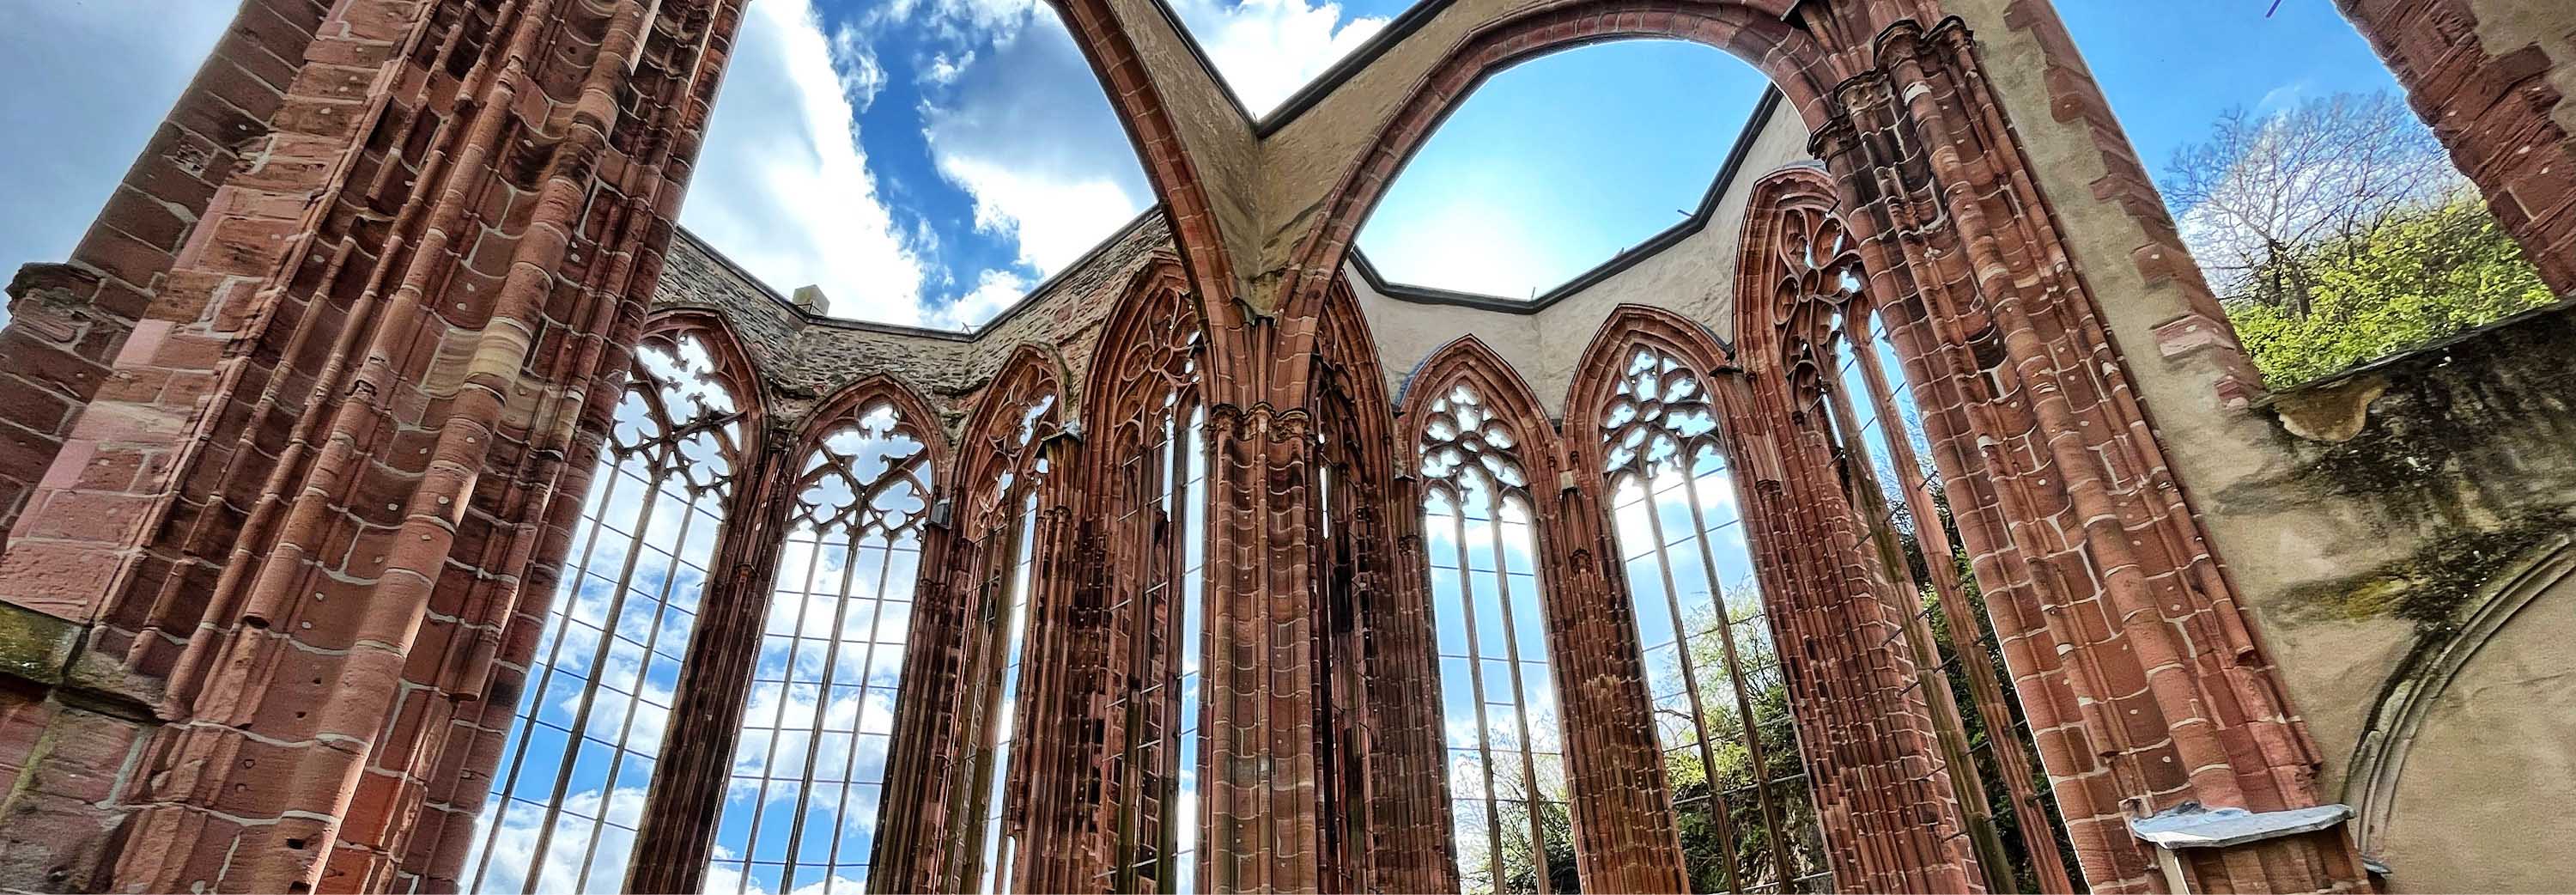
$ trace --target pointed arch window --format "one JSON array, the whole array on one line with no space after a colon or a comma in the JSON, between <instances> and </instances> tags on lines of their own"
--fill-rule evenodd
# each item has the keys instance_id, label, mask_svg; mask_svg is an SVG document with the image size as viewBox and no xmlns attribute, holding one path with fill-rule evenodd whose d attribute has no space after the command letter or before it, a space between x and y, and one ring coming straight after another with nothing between
<instances>
[{"instance_id":1,"label":"pointed arch window","mask_svg":"<svg viewBox=\"0 0 2576 895\"><path fill-rule=\"evenodd\" d=\"M972 892L989 893L1012 891L1011 875L1018 862L1021 838L1010 801L1014 751L1022 739L1018 727L1024 693L1030 618L1034 610L1041 490L1053 470L1040 446L1061 429L1057 396L1051 379L1017 381L1002 406L1012 424L989 442L989 468L998 469L991 487L967 516L980 529L999 532L984 539L995 550L984 562L977 621L985 635L976 642L983 653L969 667L983 670L972 682L967 704L974 713L969 808L966 813L968 846L956 851L967 865L957 878L973 880Z\"/></svg>"},{"instance_id":2,"label":"pointed arch window","mask_svg":"<svg viewBox=\"0 0 2576 895\"><path fill-rule=\"evenodd\" d=\"M1866 291L1859 244L1832 209L1829 191L1789 196L1777 213L1768 258L1796 398L1832 442L1845 494L1861 517L1866 544L1909 599L1890 608L1901 614L1904 646L1911 652L1954 787L1990 886L2064 892L2073 884L2065 868L2073 860L2036 767L2036 751L2027 720L2005 690L2002 657L1955 526L1915 402L1891 370L1902 370L1885 312ZM1980 360L1982 386L1995 395L1998 371Z\"/></svg>"},{"instance_id":3,"label":"pointed arch window","mask_svg":"<svg viewBox=\"0 0 2576 895\"><path fill-rule=\"evenodd\" d=\"M718 820L707 887L710 892L861 892L867 881L911 617L923 521L931 497L929 451L918 429L890 400L865 403L821 438L801 463L786 528L726 796Z\"/></svg>"},{"instance_id":4,"label":"pointed arch window","mask_svg":"<svg viewBox=\"0 0 2576 895\"><path fill-rule=\"evenodd\" d=\"M561 589L553 599L466 864L466 891L547 893L616 890L624 881L652 772L663 748L668 716L744 447L747 419L703 337L682 331L652 336L634 352L632 368L578 524Z\"/></svg>"},{"instance_id":5,"label":"pointed arch window","mask_svg":"<svg viewBox=\"0 0 2576 895\"><path fill-rule=\"evenodd\" d=\"M1659 348L1642 344L1630 350L1602 415L1603 474L1640 638L1644 669L1694 892L1829 891L1831 882L1811 791L1804 772L1780 660L1768 626L1723 442L1718 409L1704 374Z\"/></svg>"},{"instance_id":6,"label":"pointed arch window","mask_svg":"<svg viewBox=\"0 0 2576 895\"><path fill-rule=\"evenodd\" d=\"M1520 435L1493 414L1477 387L1460 382L1430 403L1418 447L1424 495L1425 539L1438 651L1460 883L1466 892L1573 892L1577 884L1557 698L1553 689L1538 564L1535 506L1519 452Z\"/></svg>"},{"instance_id":7,"label":"pointed arch window","mask_svg":"<svg viewBox=\"0 0 2576 895\"><path fill-rule=\"evenodd\" d=\"M1200 888L1199 842L1203 821L1199 792L1205 702L1202 693L1206 615L1203 597L1207 538L1208 415L1198 386L1199 320L1185 307L1150 326L1119 353L1102 359L1126 378L1113 387L1118 397L1109 425L1110 551L1114 564L1107 616L1118 623L1112 655L1123 658L1128 683L1107 716L1122 726L1115 784L1120 791L1111 884L1115 891L1189 893Z\"/></svg>"}]
</instances>

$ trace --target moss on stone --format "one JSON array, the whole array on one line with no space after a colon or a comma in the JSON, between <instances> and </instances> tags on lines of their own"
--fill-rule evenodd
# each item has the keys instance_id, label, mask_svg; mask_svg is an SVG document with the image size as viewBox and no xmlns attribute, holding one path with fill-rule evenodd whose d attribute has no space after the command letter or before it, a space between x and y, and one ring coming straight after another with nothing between
<instances>
[{"instance_id":1,"label":"moss on stone","mask_svg":"<svg viewBox=\"0 0 2576 895\"><path fill-rule=\"evenodd\" d=\"M0 602L0 673L46 684L60 683L64 667L78 639L79 627L56 617Z\"/></svg>"},{"instance_id":2,"label":"moss on stone","mask_svg":"<svg viewBox=\"0 0 2576 895\"><path fill-rule=\"evenodd\" d=\"M2455 631L2461 617L2506 567L2549 539L2576 528L2576 507L2529 513L2492 528L2457 531L2432 538L2417 552L2357 575L2310 585L2289 595L2291 602L2317 607L2338 618L2354 620L2390 616L2413 624L2426 641L2439 642Z\"/></svg>"},{"instance_id":3,"label":"moss on stone","mask_svg":"<svg viewBox=\"0 0 2576 895\"><path fill-rule=\"evenodd\" d=\"M2447 634L2455 630L2463 611L2479 596L2506 566L2549 538L2576 528L2576 512L2563 509L2532 513L2494 529L2458 532L2438 537L2404 562L2413 585L2394 601L2391 610L2395 616L2412 622L2427 633Z\"/></svg>"}]
</instances>

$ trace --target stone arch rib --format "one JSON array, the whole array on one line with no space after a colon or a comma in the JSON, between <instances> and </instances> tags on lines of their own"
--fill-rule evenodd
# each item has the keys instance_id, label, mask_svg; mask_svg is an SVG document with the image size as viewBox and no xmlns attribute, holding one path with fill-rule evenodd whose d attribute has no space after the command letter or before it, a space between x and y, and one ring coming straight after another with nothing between
<instances>
[{"instance_id":1,"label":"stone arch rib","mask_svg":"<svg viewBox=\"0 0 2576 895\"><path fill-rule=\"evenodd\" d=\"M1738 2L1679 7L1642 0L1585 0L1552 5L1485 25L1444 54L1439 64L1412 91L1324 202L1325 213L1304 231L1288 258L1280 294L1270 300L1293 320L1311 316L1339 272L1360 226L1407 163L1440 124L1484 79L1517 63L1546 53L1620 39L1661 37L1703 43L1739 57L1769 77L1812 129L1825 123L1832 85L1856 71L1846 60L1849 54L1817 33L1818 25L1804 18L1783 19L1782 12ZM1823 27L1826 36L1843 29Z\"/></svg>"}]
</instances>

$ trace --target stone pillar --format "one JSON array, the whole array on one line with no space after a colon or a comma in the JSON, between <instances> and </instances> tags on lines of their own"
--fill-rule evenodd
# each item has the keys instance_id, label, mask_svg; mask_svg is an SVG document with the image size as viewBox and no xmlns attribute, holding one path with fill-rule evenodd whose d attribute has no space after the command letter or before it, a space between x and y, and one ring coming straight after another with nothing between
<instances>
[{"instance_id":1,"label":"stone pillar","mask_svg":"<svg viewBox=\"0 0 2576 895\"><path fill-rule=\"evenodd\" d=\"M42 747L0 809L0 887L45 890L337 891L390 888L456 855L454 824L423 824L428 799L486 785L495 755L480 737L451 735L456 718L516 701L516 684L496 660L528 656L582 491L626 369L739 13L740 0L598 5L558 0L347 0L329 7L255 153L213 193L95 399L77 419L0 559L0 599L68 626L74 654L37 676L54 679Z\"/></svg>"},{"instance_id":2,"label":"stone pillar","mask_svg":"<svg viewBox=\"0 0 2576 895\"><path fill-rule=\"evenodd\" d=\"M248 0L64 264L28 264L11 280L11 319L0 336L0 409L0 547L85 405L113 382L111 396L130 397L139 383L109 370L131 331L144 319L169 319L162 297L202 303L203 280L188 273L202 266L202 249L190 249L202 228L211 240L239 209L208 207L219 190L238 176L275 181L280 165L311 185L314 165L337 146L294 139L309 121L280 120L281 109L306 113L338 82L314 76L307 55L331 5L291 0ZM361 35L338 34L325 41L326 53L386 47L398 20L361 9L353 18L369 26ZM341 60L355 72L371 64L363 57ZM185 252L190 262L174 273L173 262ZM417 3L394 3L387 8L397 11Z\"/></svg>"},{"instance_id":3,"label":"stone pillar","mask_svg":"<svg viewBox=\"0 0 2576 895\"><path fill-rule=\"evenodd\" d=\"M1920 366L1927 432L1946 481L1965 483L1959 523L1994 611L2010 668L2037 727L2043 755L2093 891L2155 891L2169 885L2126 823L2189 802L2261 812L2316 806L2316 754L2170 471L2115 346L1984 75L1964 27L1952 19L1929 29L1906 22L1881 35L1874 47L1876 69L1837 88L1831 122L1815 139L1844 192L1844 212L1860 236L1875 295L1923 303L1919 320L1892 320L1910 369ZM2258 841L2188 865L2193 890L2254 892L2367 889L2358 860L2338 833Z\"/></svg>"},{"instance_id":4,"label":"stone pillar","mask_svg":"<svg viewBox=\"0 0 2576 895\"><path fill-rule=\"evenodd\" d=\"M1576 473L1574 460L1564 459L1552 464L1562 471L1543 538L1543 561L1555 568L1548 581L1548 616L1565 729L1567 772L1575 798L1576 852L1582 880L1593 890L1611 892L1683 892L1691 889L1639 649L1640 643L1619 548L1610 527L1600 475Z\"/></svg>"},{"instance_id":5,"label":"stone pillar","mask_svg":"<svg viewBox=\"0 0 2576 895\"><path fill-rule=\"evenodd\" d=\"M1780 360L1779 336L1750 322L1770 316L1767 309L1746 313L1740 348L1746 375L1716 381L1731 385L1719 395L1736 489L1797 726L1800 750L1813 786L1838 887L1854 891L1981 892L1983 882L1931 715L1920 691L1911 651L1903 645L1905 616L1890 606L1889 581L1864 550L1863 525L1839 486L1821 396L1810 391L1804 404Z\"/></svg>"},{"instance_id":6,"label":"stone pillar","mask_svg":"<svg viewBox=\"0 0 2576 895\"><path fill-rule=\"evenodd\" d=\"M1312 520L1316 445L1307 410L1211 403L1209 410L1209 560L1205 573L1209 657L1205 667L1206 720L1201 795L1207 830L1202 845L1203 891L1308 892L1320 890L1322 808L1318 780L1315 580Z\"/></svg>"},{"instance_id":7,"label":"stone pillar","mask_svg":"<svg viewBox=\"0 0 2576 895\"><path fill-rule=\"evenodd\" d=\"M1371 426L1383 435L1374 451L1359 454L1378 465L1376 471L1354 470L1351 476L1352 522L1337 538L1350 544L1354 572L1349 588L1364 635L1366 706L1364 752L1369 790L1364 801L1366 839L1352 844L1362 888L1375 892L1441 892L1458 888L1452 842L1454 823L1445 794L1432 781L1442 779L1448 756L1436 674L1437 654L1429 611L1428 583L1422 571L1422 500L1411 479L1398 477L1387 451L1394 446L1391 413L1382 406L1353 408L1380 416Z\"/></svg>"}]
</instances>

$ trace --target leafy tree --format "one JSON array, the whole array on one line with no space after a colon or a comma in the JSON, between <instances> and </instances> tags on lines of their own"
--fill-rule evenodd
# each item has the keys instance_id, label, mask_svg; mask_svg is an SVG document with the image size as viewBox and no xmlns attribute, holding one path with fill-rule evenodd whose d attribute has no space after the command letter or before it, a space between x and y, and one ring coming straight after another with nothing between
<instances>
[{"instance_id":1,"label":"leafy tree","mask_svg":"<svg viewBox=\"0 0 2576 895\"><path fill-rule=\"evenodd\" d=\"M1722 643L1714 633L1692 636L1687 642L1708 710L1705 720L1714 767L1692 748L1667 753L1667 774L1677 807L1682 845L1694 892L1729 892L1729 870L1734 874L1735 892L1781 884L1783 856L1792 873L1805 877L1826 868L1819 820L1802 767L1785 684L1776 650L1763 623L1741 621L1760 611L1755 583L1742 580L1725 591L1732 596L1728 613L1738 620L1735 647L1754 714L1749 732L1740 714ZM1693 632L1713 632L1718 623L1712 607L1694 612L1684 627ZM1765 816L1754 786L1769 781L1779 822L1775 827ZM1814 884L1791 881L1768 891L1799 891ZM1687 710L1676 706L1658 706L1660 713L1678 716ZM1755 766L1751 744L1758 738L1763 764Z\"/></svg>"},{"instance_id":2,"label":"leafy tree","mask_svg":"<svg viewBox=\"0 0 2576 895\"><path fill-rule=\"evenodd\" d=\"M2243 343L2274 386L2294 385L2550 302L2554 298L2428 130L2393 93L2317 98L2265 118L2235 108L2219 116L2207 141L2177 151L2162 186L2177 206L2183 238L2223 301Z\"/></svg>"},{"instance_id":3,"label":"leafy tree","mask_svg":"<svg viewBox=\"0 0 2576 895\"><path fill-rule=\"evenodd\" d=\"M2214 123L2207 141L2178 149L2163 186L2182 213L2179 223L2190 249L2217 288L2255 303L2305 314L2317 272L2301 249L2321 242L2371 231L2390 214L2438 200L2463 181L2438 142L2393 93L2381 92L2315 98L2269 116L2255 117L2241 107L2228 109Z\"/></svg>"},{"instance_id":4,"label":"leafy tree","mask_svg":"<svg viewBox=\"0 0 2576 895\"><path fill-rule=\"evenodd\" d=\"M2280 263L2305 269L2311 285L2305 312L2231 295L2230 316L2242 342L2275 386L2310 380L2554 301L2554 296L2475 193L2462 189L2440 204L2394 212L2369 230L2310 243Z\"/></svg>"}]
</instances>

